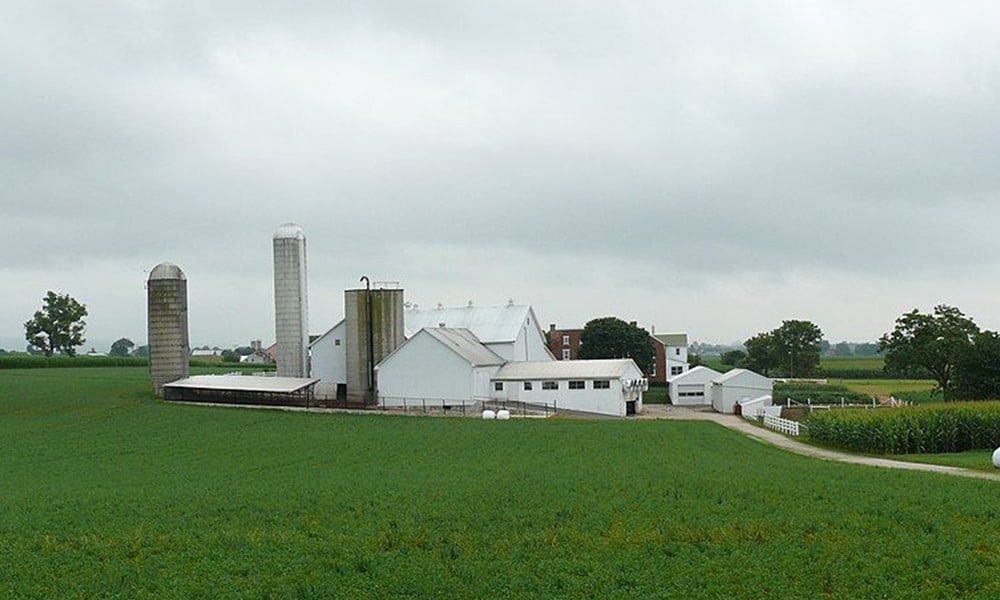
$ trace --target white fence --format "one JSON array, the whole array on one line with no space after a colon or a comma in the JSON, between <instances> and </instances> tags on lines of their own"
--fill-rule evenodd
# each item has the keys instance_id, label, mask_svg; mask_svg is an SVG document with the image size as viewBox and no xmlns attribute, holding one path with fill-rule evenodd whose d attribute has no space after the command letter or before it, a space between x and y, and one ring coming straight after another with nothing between
<instances>
[{"instance_id":1,"label":"white fence","mask_svg":"<svg viewBox=\"0 0 1000 600\"><path fill-rule=\"evenodd\" d=\"M763 418L763 423L766 427L794 436L800 435L800 425L798 422L783 418L769 415L765 415Z\"/></svg>"}]
</instances>

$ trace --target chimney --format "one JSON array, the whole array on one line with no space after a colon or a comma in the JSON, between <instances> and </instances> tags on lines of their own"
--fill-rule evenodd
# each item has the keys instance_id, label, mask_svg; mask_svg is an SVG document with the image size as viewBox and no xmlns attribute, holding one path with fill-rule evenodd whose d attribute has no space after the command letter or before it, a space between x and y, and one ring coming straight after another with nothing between
<instances>
[{"instance_id":1,"label":"chimney","mask_svg":"<svg viewBox=\"0 0 1000 600\"><path fill-rule=\"evenodd\" d=\"M633 320L628 323L633 327L637 327L637 321Z\"/></svg>"},{"instance_id":2,"label":"chimney","mask_svg":"<svg viewBox=\"0 0 1000 600\"><path fill-rule=\"evenodd\" d=\"M552 323L550 325L550 332L554 332L556 329L556 324Z\"/></svg>"}]
</instances>

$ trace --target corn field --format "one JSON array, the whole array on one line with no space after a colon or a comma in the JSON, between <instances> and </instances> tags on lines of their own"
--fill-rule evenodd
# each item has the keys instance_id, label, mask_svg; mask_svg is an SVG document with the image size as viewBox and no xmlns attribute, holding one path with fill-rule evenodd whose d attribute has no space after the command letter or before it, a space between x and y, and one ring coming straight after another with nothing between
<instances>
[{"instance_id":1,"label":"corn field","mask_svg":"<svg viewBox=\"0 0 1000 600\"><path fill-rule=\"evenodd\" d=\"M833 410L815 414L807 421L811 438L823 444L859 452L882 454L944 453L980 449L992 449L1000 445L1000 402L970 402L963 403L916 406L894 409L862 410Z\"/></svg>"}]
</instances>

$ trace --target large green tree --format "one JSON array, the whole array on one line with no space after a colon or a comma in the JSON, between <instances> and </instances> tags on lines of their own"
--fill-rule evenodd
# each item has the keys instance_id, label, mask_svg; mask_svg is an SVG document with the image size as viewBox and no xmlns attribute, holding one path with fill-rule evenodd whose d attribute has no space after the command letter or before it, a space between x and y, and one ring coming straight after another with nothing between
<instances>
[{"instance_id":1,"label":"large green tree","mask_svg":"<svg viewBox=\"0 0 1000 600\"><path fill-rule=\"evenodd\" d=\"M883 335L878 342L879 351L885 353L885 370L894 373L911 373L915 370L925 371L937 383L937 389L946 401L954 398L952 386L956 363L961 356L970 349L976 336L980 333L978 326L958 309L947 305L937 305L931 314L922 313L915 309L897 318L894 330Z\"/></svg>"},{"instance_id":2,"label":"large green tree","mask_svg":"<svg viewBox=\"0 0 1000 600\"><path fill-rule=\"evenodd\" d=\"M972 343L959 352L955 362L955 369L952 387L953 396L958 399L969 400L1000 399L1000 334L992 331L982 331L973 336Z\"/></svg>"},{"instance_id":3,"label":"large green tree","mask_svg":"<svg viewBox=\"0 0 1000 600\"><path fill-rule=\"evenodd\" d=\"M58 294L49 290L43 300L43 308L35 312L33 318L25 323L25 337L30 347L36 348L48 357L55 352L61 352L70 356L75 356L77 347L85 344L84 333L86 324L84 319L87 315L87 307L67 294Z\"/></svg>"},{"instance_id":4,"label":"large green tree","mask_svg":"<svg viewBox=\"0 0 1000 600\"><path fill-rule=\"evenodd\" d=\"M772 332L775 342L775 349L778 354L777 359L783 371L789 374L789 377L807 377L815 374L819 368L821 345L823 334L820 328L810 321L800 320L784 320L782 325Z\"/></svg>"},{"instance_id":5,"label":"large green tree","mask_svg":"<svg viewBox=\"0 0 1000 600\"><path fill-rule=\"evenodd\" d=\"M818 370L821 344L823 334L819 327L809 321L797 320L785 320L780 327L768 332L762 332L743 342L748 354L741 366L768 376L777 373L785 374L789 377L803 377L812 375Z\"/></svg>"},{"instance_id":6,"label":"large green tree","mask_svg":"<svg viewBox=\"0 0 1000 600\"><path fill-rule=\"evenodd\" d=\"M112 343L109 352L109 356L122 357L128 356L136 345L130 339L122 337Z\"/></svg>"},{"instance_id":7,"label":"large green tree","mask_svg":"<svg viewBox=\"0 0 1000 600\"><path fill-rule=\"evenodd\" d=\"M605 317L590 320L581 332L579 358L588 359L631 358L643 372L649 373L654 360L655 352L649 333L645 330L615 317Z\"/></svg>"}]
</instances>

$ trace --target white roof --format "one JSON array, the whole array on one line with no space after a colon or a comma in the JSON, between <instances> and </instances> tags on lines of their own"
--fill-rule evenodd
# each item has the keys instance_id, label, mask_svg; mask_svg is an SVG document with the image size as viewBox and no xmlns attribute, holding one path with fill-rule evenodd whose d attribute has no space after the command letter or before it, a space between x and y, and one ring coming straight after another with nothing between
<instances>
[{"instance_id":1,"label":"white roof","mask_svg":"<svg viewBox=\"0 0 1000 600\"><path fill-rule=\"evenodd\" d=\"M750 374L754 378L770 381L768 378L755 372L745 369L737 368L731 370L717 378L713 380L713 384L723 384L730 381Z\"/></svg>"},{"instance_id":2,"label":"white roof","mask_svg":"<svg viewBox=\"0 0 1000 600\"><path fill-rule=\"evenodd\" d=\"M529 319L533 314L529 305L508 304L501 306L486 306L448 307L429 309L405 309L404 314L404 327L406 337L411 337L420 329L441 327L466 329L473 333L481 343L514 342L521 328L528 324ZM537 322L530 325L537 327Z\"/></svg>"},{"instance_id":3,"label":"white roof","mask_svg":"<svg viewBox=\"0 0 1000 600\"><path fill-rule=\"evenodd\" d=\"M148 280L159 280L163 279L178 280L185 280L186 278L182 270L176 265L170 262L163 262L154 267L149 276Z\"/></svg>"},{"instance_id":4,"label":"white roof","mask_svg":"<svg viewBox=\"0 0 1000 600\"><path fill-rule=\"evenodd\" d=\"M304 229L300 225L293 223L285 223L278 228L273 235L273 239L305 239Z\"/></svg>"},{"instance_id":5,"label":"white roof","mask_svg":"<svg viewBox=\"0 0 1000 600\"><path fill-rule=\"evenodd\" d=\"M501 365L506 361L484 345L468 329L454 328L438 328L425 328L421 330L435 338L441 343L458 354L474 366Z\"/></svg>"},{"instance_id":6,"label":"white roof","mask_svg":"<svg viewBox=\"0 0 1000 600\"><path fill-rule=\"evenodd\" d=\"M207 390L282 393L293 393L320 381L316 378L272 377L260 376L225 375L199 375L182 379L166 384L164 388L200 389Z\"/></svg>"},{"instance_id":7,"label":"white roof","mask_svg":"<svg viewBox=\"0 0 1000 600\"><path fill-rule=\"evenodd\" d=\"M667 378L666 382L673 383L682 383L687 379L693 379L699 382L705 382L714 380L722 375L720 372L705 366L699 365L688 370L683 373Z\"/></svg>"},{"instance_id":8,"label":"white roof","mask_svg":"<svg viewBox=\"0 0 1000 600\"><path fill-rule=\"evenodd\" d=\"M342 319L328 330L308 344L308 347L311 348L319 343L332 333L338 328L345 323L346 319Z\"/></svg>"},{"instance_id":9,"label":"white roof","mask_svg":"<svg viewBox=\"0 0 1000 600\"><path fill-rule=\"evenodd\" d=\"M632 372L641 373L632 359L603 359L599 360L534 361L530 362L507 362L492 379L501 380L606 379L616 379Z\"/></svg>"}]
</instances>

